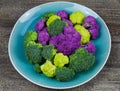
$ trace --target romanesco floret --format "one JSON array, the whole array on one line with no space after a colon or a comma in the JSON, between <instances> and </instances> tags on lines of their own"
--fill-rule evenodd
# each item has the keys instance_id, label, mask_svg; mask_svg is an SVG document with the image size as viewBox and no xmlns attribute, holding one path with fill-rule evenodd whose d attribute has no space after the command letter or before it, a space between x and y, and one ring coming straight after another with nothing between
<instances>
[{"instance_id":1,"label":"romanesco floret","mask_svg":"<svg viewBox=\"0 0 120 91\"><path fill-rule=\"evenodd\" d=\"M55 66L59 67L63 67L64 65L69 63L69 60L67 56L63 55L63 53L57 53L54 58L54 62Z\"/></svg>"},{"instance_id":2,"label":"romanesco floret","mask_svg":"<svg viewBox=\"0 0 120 91\"><path fill-rule=\"evenodd\" d=\"M71 80L75 75L75 74L74 70L66 67L60 67L56 69L56 79L63 82Z\"/></svg>"},{"instance_id":3,"label":"romanesco floret","mask_svg":"<svg viewBox=\"0 0 120 91\"><path fill-rule=\"evenodd\" d=\"M55 15L55 13L53 12L48 12L44 14L41 18L41 20L48 20L50 16L51 17L53 15Z\"/></svg>"},{"instance_id":4,"label":"romanesco floret","mask_svg":"<svg viewBox=\"0 0 120 91\"><path fill-rule=\"evenodd\" d=\"M86 52L88 51L83 48L80 48L76 50L75 54L71 55L70 58L70 62L69 67L73 69L75 72L79 72L88 70L91 66L93 66L95 60L95 56L91 54L88 52Z\"/></svg>"},{"instance_id":5,"label":"romanesco floret","mask_svg":"<svg viewBox=\"0 0 120 91\"><path fill-rule=\"evenodd\" d=\"M60 17L56 15L51 15L53 16L50 16L46 23L48 27L53 21L55 21L57 19L62 19Z\"/></svg>"},{"instance_id":6,"label":"romanesco floret","mask_svg":"<svg viewBox=\"0 0 120 91\"><path fill-rule=\"evenodd\" d=\"M42 48L41 44L35 43L37 44L31 44L28 46L27 46L25 50L27 59L31 62L30 63L34 64L38 63L39 64L43 62L42 57Z\"/></svg>"},{"instance_id":7,"label":"romanesco floret","mask_svg":"<svg viewBox=\"0 0 120 91\"><path fill-rule=\"evenodd\" d=\"M90 41L90 35L89 31L82 26L80 25L75 25L75 27L76 31L80 33L81 37L81 40L82 44L85 44Z\"/></svg>"},{"instance_id":8,"label":"romanesco floret","mask_svg":"<svg viewBox=\"0 0 120 91\"><path fill-rule=\"evenodd\" d=\"M53 45L45 45L47 46L43 46L42 56L47 60L52 60L52 59L56 53L57 50L55 49Z\"/></svg>"},{"instance_id":9,"label":"romanesco floret","mask_svg":"<svg viewBox=\"0 0 120 91\"><path fill-rule=\"evenodd\" d=\"M54 36L59 34L63 32L64 26L66 26L68 24L64 22L59 19L57 19L53 21L48 27L48 31L50 35L50 36Z\"/></svg>"},{"instance_id":10,"label":"romanesco floret","mask_svg":"<svg viewBox=\"0 0 120 91\"><path fill-rule=\"evenodd\" d=\"M55 75L56 66L55 66L51 63L52 62L47 60L42 66L41 64L41 70L43 73L44 74L48 77L54 77Z\"/></svg>"},{"instance_id":11,"label":"romanesco floret","mask_svg":"<svg viewBox=\"0 0 120 91\"><path fill-rule=\"evenodd\" d=\"M24 45L26 48L27 43L31 41L36 41L37 39L37 35L36 31L33 31L31 30L27 32L24 37Z\"/></svg>"},{"instance_id":12,"label":"romanesco floret","mask_svg":"<svg viewBox=\"0 0 120 91\"><path fill-rule=\"evenodd\" d=\"M74 12L70 15L70 20L71 20L73 24L82 24L83 20L85 17L85 16L82 12L78 11Z\"/></svg>"}]
</instances>

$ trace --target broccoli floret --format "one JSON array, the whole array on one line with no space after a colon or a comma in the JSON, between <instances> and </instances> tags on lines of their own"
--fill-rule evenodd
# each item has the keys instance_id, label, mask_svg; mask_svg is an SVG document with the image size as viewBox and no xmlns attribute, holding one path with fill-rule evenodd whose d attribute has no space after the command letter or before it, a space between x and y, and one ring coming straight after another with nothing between
<instances>
[{"instance_id":1,"label":"broccoli floret","mask_svg":"<svg viewBox=\"0 0 120 91\"><path fill-rule=\"evenodd\" d=\"M55 21L57 19L62 19L60 17L56 15L51 15L53 16L50 16L46 23L48 27L53 21Z\"/></svg>"},{"instance_id":2,"label":"broccoli floret","mask_svg":"<svg viewBox=\"0 0 120 91\"><path fill-rule=\"evenodd\" d=\"M56 71L56 79L60 81L64 81L63 82L71 80L75 75L75 74L74 70L66 67L60 67L62 68L57 68Z\"/></svg>"},{"instance_id":3,"label":"broccoli floret","mask_svg":"<svg viewBox=\"0 0 120 91\"><path fill-rule=\"evenodd\" d=\"M63 67L64 65L69 63L69 60L67 56L63 55L63 53L58 53L55 55L54 62L55 66L59 67Z\"/></svg>"},{"instance_id":4,"label":"broccoli floret","mask_svg":"<svg viewBox=\"0 0 120 91\"><path fill-rule=\"evenodd\" d=\"M41 70L43 73L44 74L48 77L54 77L55 75L56 66L54 66L51 62L47 60L42 66L41 64Z\"/></svg>"},{"instance_id":5,"label":"broccoli floret","mask_svg":"<svg viewBox=\"0 0 120 91\"><path fill-rule=\"evenodd\" d=\"M37 39L37 35L36 31L33 31L31 30L27 32L24 37L24 45L26 48L27 43L31 41L36 41Z\"/></svg>"},{"instance_id":6,"label":"broccoli floret","mask_svg":"<svg viewBox=\"0 0 120 91\"><path fill-rule=\"evenodd\" d=\"M26 47L25 51L27 59L31 62L30 63L34 64L38 63L38 64L43 62L42 57L41 53L42 55L42 48L41 44L35 43L37 44L30 44L30 45Z\"/></svg>"},{"instance_id":7,"label":"broccoli floret","mask_svg":"<svg viewBox=\"0 0 120 91\"><path fill-rule=\"evenodd\" d=\"M80 33L81 37L81 40L82 44L85 44L89 42L90 40L90 35L89 31L82 26L80 25L75 25L75 27L76 31Z\"/></svg>"},{"instance_id":8,"label":"broccoli floret","mask_svg":"<svg viewBox=\"0 0 120 91\"><path fill-rule=\"evenodd\" d=\"M70 15L70 19L74 25L75 24L77 23L78 24L82 24L83 20L85 17L85 16L82 12L78 11L74 12Z\"/></svg>"},{"instance_id":9,"label":"broccoli floret","mask_svg":"<svg viewBox=\"0 0 120 91\"><path fill-rule=\"evenodd\" d=\"M53 15L55 15L55 13L53 12L48 12L44 14L41 18L41 20L48 20L50 16L51 17Z\"/></svg>"},{"instance_id":10,"label":"broccoli floret","mask_svg":"<svg viewBox=\"0 0 120 91\"><path fill-rule=\"evenodd\" d=\"M47 46L43 46L42 56L47 60L52 60L53 56L55 55L57 50L55 49L53 45L45 45Z\"/></svg>"},{"instance_id":11,"label":"broccoli floret","mask_svg":"<svg viewBox=\"0 0 120 91\"><path fill-rule=\"evenodd\" d=\"M48 31L51 37L52 36L57 35L63 32L64 30L64 26L66 26L68 24L58 19L55 20L55 21L51 23L48 27Z\"/></svg>"},{"instance_id":12,"label":"broccoli floret","mask_svg":"<svg viewBox=\"0 0 120 91\"><path fill-rule=\"evenodd\" d=\"M80 48L76 50L75 54L72 54L70 57L70 62L69 67L73 69L75 72L79 72L88 70L91 66L93 66L95 60L95 56L91 54L86 50L84 48Z\"/></svg>"},{"instance_id":13,"label":"broccoli floret","mask_svg":"<svg viewBox=\"0 0 120 91\"><path fill-rule=\"evenodd\" d=\"M39 64L35 64L34 67L34 71L38 73L41 73L41 69Z\"/></svg>"}]
</instances>

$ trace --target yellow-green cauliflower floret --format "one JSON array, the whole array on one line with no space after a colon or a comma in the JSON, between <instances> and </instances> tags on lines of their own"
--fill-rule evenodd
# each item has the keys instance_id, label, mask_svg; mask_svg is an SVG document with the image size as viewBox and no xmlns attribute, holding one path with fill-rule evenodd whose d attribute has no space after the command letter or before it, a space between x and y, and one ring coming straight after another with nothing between
<instances>
[{"instance_id":1,"label":"yellow-green cauliflower floret","mask_svg":"<svg viewBox=\"0 0 120 91\"><path fill-rule=\"evenodd\" d=\"M55 55L54 62L55 66L59 67L63 67L64 65L69 63L69 60L67 56L63 55L63 53L58 53Z\"/></svg>"},{"instance_id":2,"label":"yellow-green cauliflower floret","mask_svg":"<svg viewBox=\"0 0 120 91\"><path fill-rule=\"evenodd\" d=\"M27 32L24 37L24 46L26 47L28 42L32 41L36 41L37 39L37 35L36 31L31 30Z\"/></svg>"},{"instance_id":3,"label":"yellow-green cauliflower floret","mask_svg":"<svg viewBox=\"0 0 120 91\"><path fill-rule=\"evenodd\" d=\"M79 32L81 36L81 40L82 44L85 44L90 41L90 35L89 31L82 26L80 25L75 25L75 27L73 28L75 28L77 32Z\"/></svg>"},{"instance_id":4,"label":"yellow-green cauliflower floret","mask_svg":"<svg viewBox=\"0 0 120 91\"><path fill-rule=\"evenodd\" d=\"M48 77L54 77L55 75L56 66L51 63L52 62L47 60L42 66L41 64L41 70L45 76L46 75Z\"/></svg>"},{"instance_id":5,"label":"yellow-green cauliflower floret","mask_svg":"<svg viewBox=\"0 0 120 91\"><path fill-rule=\"evenodd\" d=\"M70 15L70 19L73 24L77 24L75 23L79 24L82 24L83 20L85 17L85 16L82 12L78 11L75 12L74 12Z\"/></svg>"},{"instance_id":6,"label":"yellow-green cauliflower floret","mask_svg":"<svg viewBox=\"0 0 120 91\"><path fill-rule=\"evenodd\" d=\"M48 18L50 19L48 19L46 24L47 24L48 27L53 21L57 19L62 19L60 17L56 15L53 15Z\"/></svg>"}]
</instances>

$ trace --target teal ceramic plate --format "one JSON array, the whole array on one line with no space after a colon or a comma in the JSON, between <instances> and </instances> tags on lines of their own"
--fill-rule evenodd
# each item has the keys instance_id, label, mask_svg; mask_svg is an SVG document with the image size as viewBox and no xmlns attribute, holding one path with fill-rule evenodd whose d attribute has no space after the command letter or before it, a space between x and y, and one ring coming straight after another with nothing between
<instances>
[{"instance_id":1,"label":"teal ceramic plate","mask_svg":"<svg viewBox=\"0 0 120 91\"><path fill-rule=\"evenodd\" d=\"M10 36L8 49L9 53L10 61L11 59L12 64L17 71L25 78L33 83L38 85L44 87L55 89L64 89L71 88L82 85L83 84L89 81L99 73L105 64L107 60L110 53L111 45L111 39L109 31L105 23L101 17L92 10L82 5L70 2L52 2L44 4L35 7L31 9L26 12L19 18L14 27ZM28 62L25 56L23 44L23 37L28 30L33 29L34 29L35 24L44 13L49 11L53 11L55 12L59 10L65 10L70 13L71 13L78 10L82 11L87 17L87 15L91 15L95 17L100 26L100 35L98 39L93 41L95 44L97 48L97 51L95 55L96 57L95 63L93 67L89 70L85 72L80 73L75 76L75 78L68 82L60 82L54 79L49 78L45 76L42 74L37 74L33 69L33 65Z\"/></svg>"}]
</instances>

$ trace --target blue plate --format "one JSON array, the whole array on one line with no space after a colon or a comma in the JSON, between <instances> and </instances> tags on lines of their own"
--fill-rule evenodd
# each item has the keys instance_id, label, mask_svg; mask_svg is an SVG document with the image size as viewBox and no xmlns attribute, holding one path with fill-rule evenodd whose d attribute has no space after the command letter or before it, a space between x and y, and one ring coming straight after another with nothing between
<instances>
[{"instance_id":1,"label":"blue plate","mask_svg":"<svg viewBox=\"0 0 120 91\"><path fill-rule=\"evenodd\" d=\"M99 73L105 64L107 60L110 53L111 47L111 39L109 31L105 23L101 17L92 10L82 5L70 2L52 2L44 4L35 7L31 9L26 12L19 18L14 27L10 36L8 49L9 53L10 61L11 59L12 64L17 71L25 78L33 83L38 85L44 87L55 89L64 89L71 88L82 85L83 84L89 81ZM25 56L23 42L23 38L26 32L32 29L34 29L34 27L36 23L40 18L43 14L50 11L56 12L59 10L65 10L70 13L71 13L78 10L82 11L86 16L89 15L91 15L95 17L100 26L100 30L99 31L100 35L99 38L93 41L95 44L97 48L97 51L95 55L96 57L95 63L93 67L89 70L85 72L80 73L75 76L75 78L68 82L60 82L54 79L50 78L47 77L42 74L37 74L33 69L33 65L29 63Z\"/></svg>"}]
</instances>

